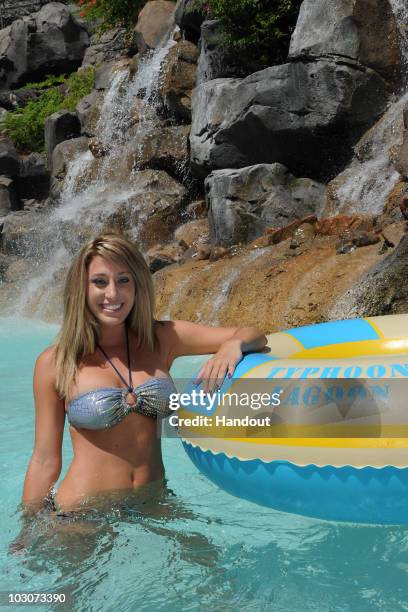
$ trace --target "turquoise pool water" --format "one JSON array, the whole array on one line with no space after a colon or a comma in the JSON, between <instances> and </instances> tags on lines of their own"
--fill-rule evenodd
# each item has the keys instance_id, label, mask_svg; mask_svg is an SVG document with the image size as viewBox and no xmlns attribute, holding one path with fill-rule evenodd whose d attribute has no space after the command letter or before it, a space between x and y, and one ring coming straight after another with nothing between
<instances>
[{"instance_id":1,"label":"turquoise pool water","mask_svg":"<svg viewBox=\"0 0 408 612\"><path fill-rule=\"evenodd\" d=\"M83 522L61 524L53 528L44 516L36 523L27 552L22 555L8 555L8 546L20 531L19 514L16 510L20 500L24 475L33 446L34 416L31 386L34 358L54 338L56 327L30 321L2 319L0 323L0 405L2 420L0 447L2 475L0 549L0 592L10 592L43 592L64 593L71 598L69 604L56 606L38 605L34 610L139 611L161 610L284 611L387 611L408 610L408 528L365 526L325 522L281 513L229 496L204 478L189 461L177 439L164 439L163 446L169 492L153 503L146 500L138 506L120 507ZM175 364L173 375L188 377L201 362L199 358L183 358ZM66 429L63 448L64 464L62 478L71 458L69 433ZM22 610L28 607L13 606Z\"/></svg>"}]
</instances>

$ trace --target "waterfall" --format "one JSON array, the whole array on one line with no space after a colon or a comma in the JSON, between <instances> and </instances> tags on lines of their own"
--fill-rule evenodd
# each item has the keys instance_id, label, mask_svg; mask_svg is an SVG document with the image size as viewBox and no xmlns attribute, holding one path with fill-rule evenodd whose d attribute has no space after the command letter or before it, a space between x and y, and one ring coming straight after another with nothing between
<instances>
[{"instance_id":1,"label":"waterfall","mask_svg":"<svg viewBox=\"0 0 408 612\"><path fill-rule=\"evenodd\" d=\"M373 128L363 138L362 153L356 153L351 163L332 183L333 200L335 204L334 210L329 210L330 214L335 214L340 212L349 213L366 213L377 214L381 213L389 195L401 179L400 175L393 166L391 151L397 149L402 143L403 127L403 109L408 100L408 9L407 0L389 0L394 14L399 32L402 70L401 79L401 90L390 104L386 112Z\"/></svg>"},{"instance_id":2,"label":"waterfall","mask_svg":"<svg viewBox=\"0 0 408 612\"><path fill-rule=\"evenodd\" d=\"M131 236L135 241L145 220L143 206L134 201L154 179L152 171L138 172L137 167L144 140L158 128L160 121L157 111L160 103L159 90L161 84L163 63L170 49L175 43L171 32L164 44L140 59L136 73L130 78L128 69L120 69L114 72L104 98L95 132L97 136L97 145L103 154L96 159L90 151L78 153L69 164L57 206L48 212L46 220L36 234L35 243L28 245L28 255L35 263L35 270L29 283L25 286L15 307L16 314L53 318L59 305L62 278L73 255L88 236L92 236L105 227L122 206L133 200L133 210L137 212L137 218L130 231Z\"/></svg>"}]
</instances>

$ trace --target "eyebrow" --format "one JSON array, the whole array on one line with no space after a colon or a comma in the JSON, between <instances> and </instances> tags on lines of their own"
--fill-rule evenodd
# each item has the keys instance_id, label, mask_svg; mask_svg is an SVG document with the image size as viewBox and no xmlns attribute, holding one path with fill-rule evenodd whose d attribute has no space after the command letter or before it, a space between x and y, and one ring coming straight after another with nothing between
<instances>
[{"instance_id":1,"label":"eyebrow","mask_svg":"<svg viewBox=\"0 0 408 612\"><path fill-rule=\"evenodd\" d=\"M93 277L98 276L107 276L107 274L102 272L93 273L91 276ZM120 275L124 275L124 274L128 275L131 273L124 271L117 273L118 277Z\"/></svg>"}]
</instances>

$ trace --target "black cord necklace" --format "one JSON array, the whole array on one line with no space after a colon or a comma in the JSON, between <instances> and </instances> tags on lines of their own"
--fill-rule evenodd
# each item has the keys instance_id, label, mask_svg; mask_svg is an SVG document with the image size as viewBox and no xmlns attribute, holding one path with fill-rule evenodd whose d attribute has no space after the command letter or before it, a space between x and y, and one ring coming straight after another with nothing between
<instances>
[{"instance_id":1,"label":"black cord necklace","mask_svg":"<svg viewBox=\"0 0 408 612\"><path fill-rule=\"evenodd\" d=\"M101 351L114 370L115 370L121 380L126 386L128 390L129 394L131 394L133 398L135 398L134 389L132 378L130 363L130 351L129 347L128 330L126 326L126 340L127 354L128 368L129 382L127 382L119 371L113 363L108 355L102 347L101 347L98 342L97 346ZM132 403L131 401L127 403Z\"/></svg>"}]
</instances>

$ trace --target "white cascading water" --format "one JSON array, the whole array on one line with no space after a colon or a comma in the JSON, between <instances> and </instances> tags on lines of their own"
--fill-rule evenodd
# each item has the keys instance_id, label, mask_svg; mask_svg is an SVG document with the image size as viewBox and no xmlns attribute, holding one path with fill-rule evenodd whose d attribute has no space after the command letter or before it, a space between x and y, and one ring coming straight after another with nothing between
<instances>
[{"instance_id":1,"label":"white cascading water","mask_svg":"<svg viewBox=\"0 0 408 612\"><path fill-rule=\"evenodd\" d=\"M120 206L137 197L146 187L146 177L137 171L137 162L145 138L157 129L160 121L157 111L160 102L159 91L162 75L162 65L170 49L175 43L171 35L164 44L140 60L136 74L131 79L126 68L113 73L111 82L105 94L96 130L98 146L109 154L97 159L88 151L77 154L68 166L58 206L49 213L43 228L36 236L35 240L41 251L33 245L33 254L37 260L38 273L34 273L15 307L16 314L46 317L50 301L50 290L60 279L61 275L83 240L83 235L95 234L103 228L107 219L117 211ZM131 234L135 240L138 236L139 225L143 224L145 217L140 209L137 222L132 225ZM56 303L50 314L52 319L56 308ZM137 121L132 117L136 111Z\"/></svg>"},{"instance_id":2,"label":"white cascading water","mask_svg":"<svg viewBox=\"0 0 408 612\"><path fill-rule=\"evenodd\" d=\"M388 197L401 178L400 174L396 171L391 160L391 151L396 149L402 144L403 126L403 109L408 100L408 5L407 0L389 0L399 29L402 61L402 88L397 99L392 102L383 116L368 137L368 149L364 154L362 160L355 156L352 162L335 180L334 195L335 203L335 210L331 210L329 214L348 213L366 213L377 214L381 213Z\"/></svg>"}]
</instances>

